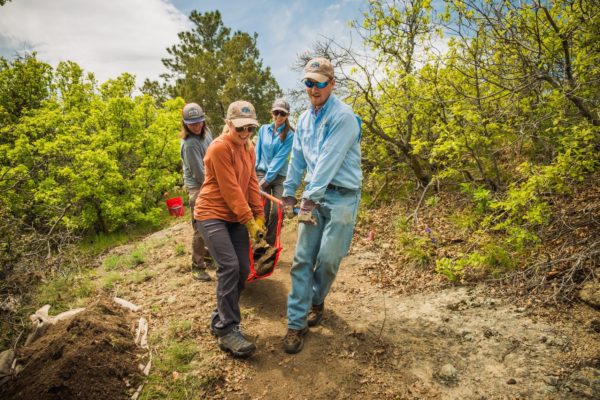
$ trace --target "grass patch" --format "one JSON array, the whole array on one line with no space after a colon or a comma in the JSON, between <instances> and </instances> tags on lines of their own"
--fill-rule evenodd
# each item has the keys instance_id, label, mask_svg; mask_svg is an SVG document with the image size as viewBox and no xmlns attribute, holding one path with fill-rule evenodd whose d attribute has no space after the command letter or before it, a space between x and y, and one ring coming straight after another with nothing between
<instances>
[{"instance_id":1,"label":"grass patch","mask_svg":"<svg viewBox=\"0 0 600 400\"><path fill-rule=\"evenodd\" d=\"M128 276L128 280L132 283L137 284L151 280L155 275L156 277L156 272L148 270L144 269L146 270L136 271L132 273L132 274Z\"/></svg>"},{"instance_id":2,"label":"grass patch","mask_svg":"<svg viewBox=\"0 0 600 400\"><path fill-rule=\"evenodd\" d=\"M141 245L134 248L134 249L130 254L126 255L122 255L114 254L106 257L103 263L104 269L107 271L112 271L121 269L126 268L134 268L140 265L145 263L147 258L148 249L145 245Z\"/></svg>"},{"instance_id":3,"label":"grass patch","mask_svg":"<svg viewBox=\"0 0 600 400\"><path fill-rule=\"evenodd\" d=\"M175 247L175 255L178 256L183 256L186 254L186 250L184 245L180 243L177 243Z\"/></svg>"},{"instance_id":4,"label":"grass patch","mask_svg":"<svg viewBox=\"0 0 600 400\"><path fill-rule=\"evenodd\" d=\"M203 357L197 344L192 340L187 339L182 341L168 340L160 336L150 336L150 342L165 346L158 353L148 378L139 399L149 400L162 399L178 400L204 398L218 380L218 374L210 369L208 365L204 366L200 371L209 371L208 375L199 375L192 364L199 355ZM180 330L192 325L190 321L174 321L169 329Z\"/></svg>"},{"instance_id":5,"label":"grass patch","mask_svg":"<svg viewBox=\"0 0 600 400\"><path fill-rule=\"evenodd\" d=\"M120 273L116 272L111 272L102 278L101 287L104 290L109 291L114 289L116 284L120 283L124 280L123 276Z\"/></svg>"},{"instance_id":6,"label":"grass patch","mask_svg":"<svg viewBox=\"0 0 600 400\"><path fill-rule=\"evenodd\" d=\"M135 248L130 255L129 264L130 267L135 267L144 263L146 259L148 250L146 246L141 245Z\"/></svg>"},{"instance_id":7,"label":"grass patch","mask_svg":"<svg viewBox=\"0 0 600 400\"><path fill-rule=\"evenodd\" d=\"M103 265L105 270L107 271L111 271L122 268L126 265L126 260L125 256L121 255L110 255L104 259Z\"/></svg>"},{"instance_id":8,"label":"grass patch","mask_svg":"<svg viewBox=\"0 0 600 400\"><path fill-rule=\"evenodd\" d=\"M79 249L83 252L92 256L96 256L108 249L140 239L149 234L165 228L179 221L169 216L166 207L160 219L154 223L147 223L128 227L118 232L106 233L101 233L89 236L83 239L79 244Z\"/></svg>"},{"instance_id":9,"label":"grass patch","mask_svg":"<svg viewBox=\"0 0 600 400\"><path fill-rule=\"evenodd\" d=\"M187 320L179 321L181 320L171 320L169 326L169 336L172 338L182 338L187 336L191 331L193 325L191 321Z\"/></svg>"},{"instance_id":10,"label":"grass patch","mask_svg":"<svg viewBox=\"0 0 600 400\"><path fill-rule=\"evenodd\" d=\"M81 274L71 273L64 276L50 280L38 286L32 304L38 308L46 304L51 305L51 314L57 314L64 311L81 306L85 301L95 293L95 286L91 279L91 274Z\"/></svg>"}]
</instances>

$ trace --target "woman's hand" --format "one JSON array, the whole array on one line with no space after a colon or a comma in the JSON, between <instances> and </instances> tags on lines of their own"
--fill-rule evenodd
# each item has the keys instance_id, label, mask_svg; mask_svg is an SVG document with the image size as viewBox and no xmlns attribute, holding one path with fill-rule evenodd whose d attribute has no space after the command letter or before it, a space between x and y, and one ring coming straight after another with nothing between
<instances>
[{"instance_id":1,"label":"woman's hand","mask_svg":"<svg viewBox=\"0 0 600 400\"><path fill-rule=\"evenodd\" d=\"M254 244L264 240L265 235L264 224L264 219L260 226L257 222L255 218L254 218L245 223L245 225L249 234L250 238Z\"/></svg>"}]
</instances>

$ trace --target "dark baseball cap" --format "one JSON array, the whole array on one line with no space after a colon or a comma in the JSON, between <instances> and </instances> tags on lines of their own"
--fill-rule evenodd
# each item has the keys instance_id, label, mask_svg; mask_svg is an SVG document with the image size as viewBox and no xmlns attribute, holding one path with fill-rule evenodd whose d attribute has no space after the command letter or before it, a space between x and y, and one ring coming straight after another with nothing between
<instances>
[{"instance_id":1,"label":"dark baseball cap","mask_svg":"<svg viewBox=\"0 0 600 400\"><path fill-rule=\"evenodd\" d=\"M284 99L283 98L279 98L274 101L271 111L279 110L288 114L290 113L290 106L288 102Z\"/></svg>"},{"instance_id":2,"label":"dark baseball cap","mask_svg":"<svg viewBox=\"0 0 600 400\"><path fill-rule=\"evenodd\" d=\"M205 114L201 107L196 103L189 103L184 106L182 111L183 121L186 124L192 124L205 121Z\"/></svg>"}]
</instances>

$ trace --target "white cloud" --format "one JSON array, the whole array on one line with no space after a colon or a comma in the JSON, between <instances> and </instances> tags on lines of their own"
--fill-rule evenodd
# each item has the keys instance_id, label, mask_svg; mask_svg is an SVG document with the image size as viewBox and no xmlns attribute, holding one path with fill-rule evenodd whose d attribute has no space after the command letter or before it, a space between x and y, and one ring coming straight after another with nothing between
<instances>
[{"instance_id":1,"label":"white cloud","mask_svg":"<svg viewBox=\"0 0 600 400\"><path fill-rule=\"evenodd\" d=\"M140 84L145 78L157 79L160 73L165 72L160 59L169 56L165 49L178 42L177 33L189 29L188 18L168 2L163 0L102 0L54 0L50 1L30 0L17 0L3 5L0 15L0 47L11 56L16 52L27 51L37 51L39 59L47 62L54 66L60 61L67 60L75 61L87 71L94 73L100 82L117 76L126 71L136 75Z\"/></svg>"},{"instance_id":2,"label":"white cloud","mask_svg":"<svg viewBox=\"0 0 600 400\"><path fill-rule=\"evenodd\" d=\"M307 12L307 6L302 2L291 2L285 7L278 11L277 18L266 19L260 29L258 41L265 64L271 66L273 73L284 90L298 87L301 76L301 72L291 70L292 65L300 54L311 50L315 42L333 39L338 43L345 45L349 44L351 30L348 25L348 19L361 16L356 6L343 9L337 4L329 5L322 3L317 7L311 8ZM305 17L299 19L300 14Z\"/></svg>"}]
</instances>

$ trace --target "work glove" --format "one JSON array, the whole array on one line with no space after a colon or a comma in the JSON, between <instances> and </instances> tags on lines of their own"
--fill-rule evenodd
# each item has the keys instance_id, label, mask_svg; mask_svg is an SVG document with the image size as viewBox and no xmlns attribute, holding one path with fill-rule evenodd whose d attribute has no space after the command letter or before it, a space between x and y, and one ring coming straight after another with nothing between
<instances>
[{"instance_id":1,"label":"work glove","mask_svg":"<svg viewBox=\"0 0 600 400\"><path fill-rule=\"evenodd\" d=\"M265 234L265 233L264 229L262 229L254 218L253 218L246 222L245 224L252 242L254 244L258 243L264 240ZM264 223L263 221L263 225L264 227Z\"/></svg>"},{"instance_id":2,"label":"work glove","mask_svg":"<svg viewBox=\"0 0 600 400\"><path fill-rule=\"evenodd\" d=\"M265 222L265 216L260 216L260 215L254 218L260 230L264 231L262 232L266 231Z\"/></svg>"},{"instance_id":3,"label":"work glove","mask_svg":"<svg viewBox=\"0 0 600 400\"><path fill-rule=\"evenodd\" d=\"M269 182L266 181L265 178L263 178L258 182L260 190L265 191L266 191L269 186Z\"/></svg>"},{"instance_id":4,"label":"work glove","mask_svg":"<svg viewBox=\"0 0 600 400\"><path fill-rule=\"evenodd\" d=\"M313 209L319 206L315 202L309 199L303 198L301 202L300 209L298 213L298 223L304 223L312 225L316 225L317 222L312 213Z\"/></svg>"},{"instance_id":5,"label":"work glove","mask_svg":"<svg viewBox=\"0 0 600 400\"><path fill-rule=\"evenodd\" d=\"M295 197L289 196L287 196L282 198L283 203L284 207L284 210L286 218L291 219L294 217L294 206L296 205L297 201Z\"/></svg>"}]
</instances>

